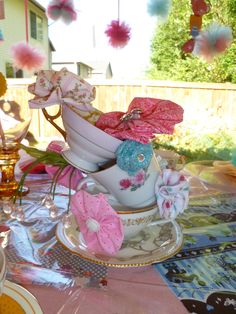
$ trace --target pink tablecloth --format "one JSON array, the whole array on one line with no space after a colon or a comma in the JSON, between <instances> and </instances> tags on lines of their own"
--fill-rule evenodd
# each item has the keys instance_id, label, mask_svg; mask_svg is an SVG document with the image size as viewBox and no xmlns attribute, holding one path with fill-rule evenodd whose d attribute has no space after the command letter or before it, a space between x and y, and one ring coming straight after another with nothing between
<instances>
[{"instance_id":1,"label":"pink tablecloth","mask_svg":"<svg viewBox=\"0 0 236 314\"><path fill-rule=\"evenodd\" d=\"M75 314L114 314L171 314L187 314L188 312L179 300L174 295L154 269L150 267L122 269L109 268L108 273L108 285L106 289L92 288L73 288L62 291L49 287L25 286L29 291L33 293L38 300L45 314Z\"/></svg>"}]
</instances>

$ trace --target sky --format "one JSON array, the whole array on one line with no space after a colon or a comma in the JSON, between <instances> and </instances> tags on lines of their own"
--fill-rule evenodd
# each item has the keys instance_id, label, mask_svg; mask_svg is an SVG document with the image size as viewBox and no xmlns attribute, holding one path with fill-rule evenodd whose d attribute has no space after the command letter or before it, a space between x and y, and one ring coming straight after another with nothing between
<instances>
[{"instance_id":1,"label":"sky","mask_svg":"<svg viewBox=\"0 0 236 314\"><path fill-rule=\"evenodd\" d=\"M66 61L93 61L110 61L112 66L114 77L121 78L141 78L149 64L150 54L150 46L156 24L156 20L147 13L147 0L120 0L120 21L123 21L131 27L131 38L127 46L121 49L115 49L108 44L108 38L104 32L110 22L118 18L118 0L74 0L76 11L77 9L77 20L68 25L60 21L53 21L49 20L49 36L56 50L53 57L53 61L62 61L66 59ZM36 0L46 7L50 0Z\"/></svg>"}]
</instances>

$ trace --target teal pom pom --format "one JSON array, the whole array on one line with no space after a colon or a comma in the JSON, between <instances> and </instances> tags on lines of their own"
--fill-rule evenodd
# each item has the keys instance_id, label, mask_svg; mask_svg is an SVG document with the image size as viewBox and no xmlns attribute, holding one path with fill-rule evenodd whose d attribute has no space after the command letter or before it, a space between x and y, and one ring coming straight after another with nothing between
<instances>
[{"instance_id":1,"label":"teal pom pom","mask_svg":"<svg viewBox=\"0 0 236 314\"><path fill-rule=\"evenodd\" d=\"M232 152L232 158L231 163L234 164L232 165L236 167L236 147Z\"/></svg>"},{"instance_id":2,"label":"teal pom pom","mask_svg":"<svg viewBox=\"0 0 236 314\"><path fill-rule=\"evenodd\" d=\"M148 4L147 5L147 9L148 13L152 16L157 16L163 19L166 19L168 16L171 6L171 0L149 0Z\"/></svg>"},{"instance_id":3,"label":"teal pom pom","mask_svg":"<svg viewBox=\"0 0 236 314\"><path fill-rule=\"evenodd\" d=\"M149 165L153 154L152 144L142 144L142 143L130 140L126 140L120 145L116 151L117 163L117 164L121 169L125 171L131 176L135 175L138 171L142 169L146 169Z\"/></svg>"},{"instance_id":4,"label":"teal pom pom","mask_svg":"<svg viewBox=\"0 0 236 314\"><path fill-rule=\"evenodd\" d=\"M3 41L4 41L3 34L0 28L0 42Z\"/></svg>"}]
</instances>

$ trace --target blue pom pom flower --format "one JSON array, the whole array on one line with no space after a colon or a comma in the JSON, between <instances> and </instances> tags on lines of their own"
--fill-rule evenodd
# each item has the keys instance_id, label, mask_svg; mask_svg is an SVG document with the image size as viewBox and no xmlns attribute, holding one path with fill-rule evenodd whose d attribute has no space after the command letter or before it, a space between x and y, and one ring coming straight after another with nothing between
<instances>
[{"instance_id":1,"label":"blue pom pom flower","mask_svg":"<svg viewBox=\"0 0 236 314\"><path fill-rule=\"evenodd\" d=\"M163 19L164 20L166 20L169 14L169 12L171 8L172 1L170 0L149 0L148 4L147 5L147 10L150 16L156 16Z\"/></svg>"},{"instance_id":2,"label":"blue pom pom flower","mask_svg":"<svg viewBox=\"0 0 236 314\"><path fill-rule=\"evenodd\" d=\"M116 151L117 163L117 164L121 169L125 171L131 176L135 175L140 169L145 169L149 166L153 153L152 145L150 144L142 144L142 143L130 140L126 140L120 145Z\"/></svg>"}]
</instances>

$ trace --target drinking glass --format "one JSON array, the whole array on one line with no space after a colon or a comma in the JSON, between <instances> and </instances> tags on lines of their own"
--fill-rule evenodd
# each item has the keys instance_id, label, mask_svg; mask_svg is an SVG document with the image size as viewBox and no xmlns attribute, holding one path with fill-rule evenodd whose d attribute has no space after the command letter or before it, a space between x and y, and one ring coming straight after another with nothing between
<instances>
[{"instance_id":1,"label":"drinking glass","mask_svg":"<svg viewBox=\"0 0 236 314\"><path fill-rule=\"evenodd\" d=\"M31 112L30 108L26 105L21 105L14 101L9 101L2 99L0 102L0 199L4 201L10 199L15 195L18 188L18 183L15 178L15 166L20 157L19 154L19 147L20 143L27 133L31 120Z\"/></svg>"}]
</instances>

